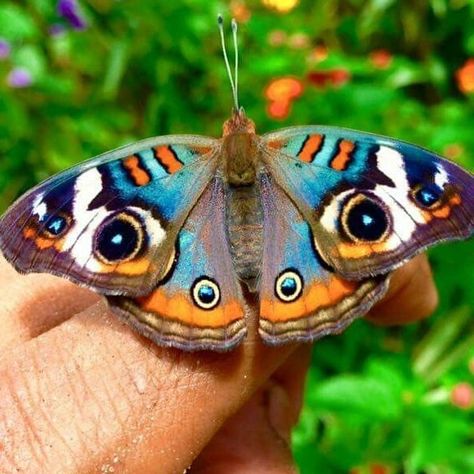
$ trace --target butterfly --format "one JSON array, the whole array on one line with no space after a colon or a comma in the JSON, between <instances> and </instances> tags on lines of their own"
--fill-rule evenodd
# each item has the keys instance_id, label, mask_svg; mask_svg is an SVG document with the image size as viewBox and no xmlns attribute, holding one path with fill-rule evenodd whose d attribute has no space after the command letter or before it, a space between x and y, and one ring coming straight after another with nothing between
<instances>
[{"instance_id":1,"label":"butterfly","mask_svg":"<svg viewBox=\"0 0 474 474\"><path fill-rule=\"evenodd\" d=\"M467 238L473 234L474 196L474 177L458 166L422 148L390 138L335 127L319 126L296 126L260 136L236 100L236 85L229 71L235 105L231 118L224 125L222 139L190 135L171 135L147 139L104 154L44 181L15 202L0 220L0 247L7 260L20 272L50 272L104 294L112 311L156 344L190 350L227 351L237 346L247 334L247 310L243 288L258 294L258 333L266 344L276 345L297 341L313 341L325 335L341 332L357 317L368 311L386 292L391 272L428 246L442 240ZM230 70L224 46L225 65Z\"/></svg>"}]
</instances>

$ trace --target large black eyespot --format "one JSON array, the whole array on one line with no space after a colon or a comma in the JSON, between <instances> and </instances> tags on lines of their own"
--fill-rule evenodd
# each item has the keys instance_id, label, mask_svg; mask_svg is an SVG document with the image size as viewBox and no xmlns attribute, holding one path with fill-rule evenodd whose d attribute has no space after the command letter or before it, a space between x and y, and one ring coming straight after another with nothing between
<instances>
[{"instance_id":1,"label":"large black eyespot","mask_svg":"<svg viewBox=\"0 0 474 474\"><path fill-rule=\"evenodd\" d=\"M389 226L389 222L386 211L378 203L364 195L356 195L347 202L342 214L342 225L349 237L355 240L359 240L372 242L380 240L386 232Z\"/></svg>"},{"instance_id":2,"label":"large black eyespot","mask_svg":"<svg viewBox=\"0 0 474 474\"><path fill-rule=\"evenodd\" d=\"M220 290L218 284L213 280L207 277L199 277L194 283L191 289L191 294L192 298L196 305L202 309L209 310L213 309L219 304L220 300Z\"/></svg>"},{"instance_id":3,"label":"large black eyespot","mask_svg":"<svg viewBox=\"0 0 474 474\"><path fill-rule=\"evenodd\" d=\"M420 185L414 188L413 195L414 199L421 205L426 208L430 208L436 205L441 199L443 195L443 190L434 183L428 183L430 184Z\"/></svg>"},{"instance_id":4,"label":"large black eyespot","mask_svg":"<svg viewBox=\"0 0 474 474\"><path fill-rule=\"evenodd\" d=\"M137 217L131 214L125 213L121 213L105 221L96 233L94 250L99 257L107 263L117 263L132 260L144 246L144 236L143 225Z\"/></svg>"},{"instance_id":5,"label":"large black eyespot","mask_svg":"<svg viewBox=\"0 0 474 474\"><path fill-rule=\"evenodd\" d=\"M303 290L303 279L299 273L294 269L286 269L278 276L275 282L275 292L277 297L281 300L285 302L292 302L296 300L301 294Z\"/></svg>"},{"instance_id":6,"label":"large black eyespot","mask_svg":"<svg viewBox=\"0 0 474 474\"><path fill-rule=\"evenodd\" d=\"M42 224L42 231L47 237L56 238L62 235L66 231L69 226L69 220L66 216L62 214L53 215L46 214L42 216L39 222Z\"/></svg>"}]
</instances>

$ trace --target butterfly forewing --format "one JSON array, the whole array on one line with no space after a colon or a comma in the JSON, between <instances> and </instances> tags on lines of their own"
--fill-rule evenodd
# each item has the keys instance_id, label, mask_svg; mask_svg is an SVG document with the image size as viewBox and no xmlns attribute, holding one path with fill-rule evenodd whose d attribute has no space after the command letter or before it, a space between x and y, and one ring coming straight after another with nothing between
<instances>
[{"instance_id":1,"label":"butterfly forewing","mask_svg":"<svg viewBox=\"0 0 474 474\"><path fill-rule=\"evenodd\" d=\"M316 246L325 261L347 278L357 279L390 271L429 245L444 240L470 237L474 227L474 181L471 175L454 164L422 148L375 135L329 127L295 127L264 136L264 158L275 179L292 199L311 225Z\"/></svg>"},{"instance_id":2,"label":"butterfly forewing","mask_svg":"<svg viewBox=\"0 0 474 474\"><path fill-rule=\"evenodd\" d=\"M48 272L60 275L104 293L117 294L146 294L162 279L166 277L176 256L175 244L178 232L189 212L212 177L217 164L219 142L214 139L190 136L169 136L150 139L110 152L49 179L32 190L13 205L2 218L0 225L0 246L6 258L21 272Z\"/></svg>"}]
</instances>

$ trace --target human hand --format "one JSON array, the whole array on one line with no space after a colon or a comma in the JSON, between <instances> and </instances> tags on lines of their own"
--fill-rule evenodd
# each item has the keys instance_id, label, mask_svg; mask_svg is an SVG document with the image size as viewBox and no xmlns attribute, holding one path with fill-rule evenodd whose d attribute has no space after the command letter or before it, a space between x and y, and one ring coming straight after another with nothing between
<instances>
[{"instance_id":1,"label":"human hand","mask_svg":"<svg viewBox=\"0 0 474 474\"><path fill-rule=\"evenodd\" d=\"M191 465L190 473L295 473L289 442L291 428L296 423L301 405L305 374L309 363L310 345L295 345L272 348L261 344L253 328L241 348L225 354L185 352L157 347L136 334L108 311L104 302L96 295L64 280L47 275L20 276L2 259L0 265L0 283L3 293L0 340L0 472L53 473L125 472L136 473L181 473ZM426 257L419 256L394 273L388 294L370 313L368 318L380 324L411 322L427 315L436 307L437 298Z\"/></svg>"}]
</instances>

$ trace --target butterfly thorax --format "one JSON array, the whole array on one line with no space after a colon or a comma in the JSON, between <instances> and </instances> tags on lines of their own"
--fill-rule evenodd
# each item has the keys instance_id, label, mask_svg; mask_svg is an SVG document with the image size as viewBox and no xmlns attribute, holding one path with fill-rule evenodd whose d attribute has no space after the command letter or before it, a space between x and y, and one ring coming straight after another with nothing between
<instances>
[{"instance_id":1,"label":"butterfly thorax","mask_svg":"<svg viewBox=\"0 0 474 474\"><path fill-rule=\"evenodd\" d=\"M223 157L224 175L230 186L248 186L255 183L258 156L257 149L257 137L255 133L255 126L253 122L245 116L242 108L238 112L234 112L232 118L225 122L223 129Z\"/></svg>"},{"instance_id":2,"label":"butterfly thorax","mask_svg":"<svg viewBox=\"0 0 474 474\"><path fill-rule=\"evenodd\" d=\"M257 182L258 150L254 124L251 120L247 119L242 110L233 115L224 125L223 148L223 173L226 183L226 209L227 231L234 267L238 275L247 285L251 291L255 291L257 278L260 273L263 243L263 213L260 194Z\"/></svg>"}]
</instances>

